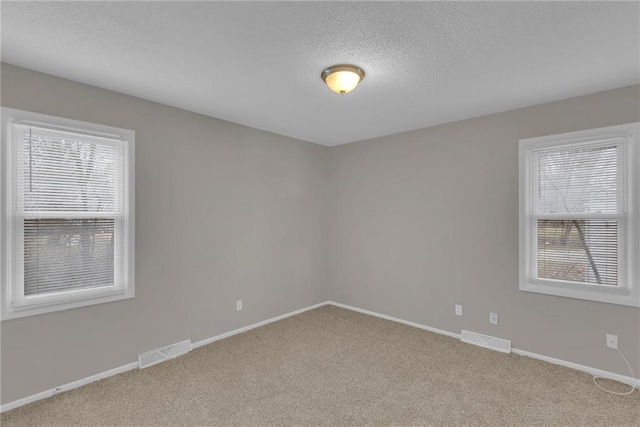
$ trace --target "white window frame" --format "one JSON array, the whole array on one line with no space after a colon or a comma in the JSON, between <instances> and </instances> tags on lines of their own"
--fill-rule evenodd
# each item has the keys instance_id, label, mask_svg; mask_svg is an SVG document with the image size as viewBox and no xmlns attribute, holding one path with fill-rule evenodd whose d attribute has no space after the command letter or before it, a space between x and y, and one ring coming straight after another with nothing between
<instances>
[{"instance_id":1,"label":"white window frame","mask_svg":"<svg viewBox=\"0 0 640 427\"><path fill-rule=\"evenodd\" d=\"M593 301L629 306L640 307L640 235L640 153L639 148L640 122L621 125L519 140L519 289L523 291ZM621 244L619 248L619 286L594 285L535 278L535 264L537 257L537 239L535 222L531 214L530 180L531 156L533 150L542 148L559 147L568 147L587 143L622 138L626 140L626 159L628 206L627 213L622 220L619 237Z\"/></svg>"},{"instance_id":2,"label":"white window frame","mask_svg":"<svg viewBox=\"0 0 640 427\"><path fill-rule=\"evenodd\" d=\"M135 294L135 177L134 169L135 161L135 131L13 109L2 107L0 161L0 236L2 244L0 245L1 291L0 320L6 320L133 298ZM125 268L124 283L116 287L92 288L24 298L23 271L19 268L14 271L14 260L19 262L23 255L13 253L15 247L12 216L12 178L13 174L12 155L12 123L26 123L74 133L82 140L82 135L105 137L125 141L125 210L126 232L124 236L126 243L126 259L122 260L120 268ZM23 298L13 298L21 292Z\"/></svg>"}]
</instances>

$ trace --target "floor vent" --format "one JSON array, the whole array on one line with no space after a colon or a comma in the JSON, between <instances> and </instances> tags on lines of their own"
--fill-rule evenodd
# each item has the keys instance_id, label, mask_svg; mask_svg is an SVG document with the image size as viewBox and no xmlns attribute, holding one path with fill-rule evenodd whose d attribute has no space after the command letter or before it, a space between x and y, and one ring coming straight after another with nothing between
<instances>
[{"instance_id":1,"label":"floor vent","mask_svg":"<svg viewBox=\"0 0 640 427\"><path fill-rule=\"evenodd\" d=\"M471 344L490 349L505 353L511 353L511 341L478 333L464 330L462 330L461 341Z\"/></svg>"},{"instance_id":2,"label":"floor vent","mask_svg":"<svg viewBox=\"0 0 640 427\"><path fill-rule=\"evenodd\" d=\"M139 362L139 368L142 369L176 357L186 353L192 350L192 344L190 339L164 347L140 354L138 358Z\"/></svg>"}]
</instances>

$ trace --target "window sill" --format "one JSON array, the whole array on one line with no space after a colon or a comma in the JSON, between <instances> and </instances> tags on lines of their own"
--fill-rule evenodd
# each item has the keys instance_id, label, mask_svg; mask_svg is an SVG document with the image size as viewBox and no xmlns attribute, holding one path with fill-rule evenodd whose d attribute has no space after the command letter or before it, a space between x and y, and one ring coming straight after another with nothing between
<instances>
[{"instance_id":1,"label":"window sill","mask_svg":"<svg viewBox=\"0 0 640 427\"><path fill-rule=\"evenodd\" d=\"M111 291L98 296L94 295L81 297L74 299L66 299L63 301L49 301L37 303L28 303L15 306L7 305L3 305L1 316L2 321L31 316L76 308L134 298L134 290L127 290Z\"/></svg>"},{"instance_id":2,"label":"window sill","mask_svg":"<svg viewBox=\"0 0 640 427\"><path fill-rule=\"evenodd\" d=\"M519 289L522 291L570 298L591 301L620 305L636 307L640 307L640 301L638 289L620 288L612 288L608 289L601 286L589 286L591 285L582 286L578 285L574 287L549 284L545 284L533 283L529 281L521 281Z\"/></svg>"}]
</instances>

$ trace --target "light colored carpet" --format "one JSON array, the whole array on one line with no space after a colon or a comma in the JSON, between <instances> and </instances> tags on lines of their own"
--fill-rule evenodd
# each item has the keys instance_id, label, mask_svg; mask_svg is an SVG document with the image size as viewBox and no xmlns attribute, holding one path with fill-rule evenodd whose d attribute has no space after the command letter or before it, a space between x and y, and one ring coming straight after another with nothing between
<instances>
[{"instance_id":1,"label":"light colored carpet","mask_svg":"<svg viewBox=\"0 0 640 427\"><path fill-rule=\"evenodd\" d=\"M640 425L640 392L623 397L606 394L596 388L588 374L514 355L507 355L465 344L444 336L331 306L325 306L197 349L185 356L146 369L127 372L2 414L2 425L192 425L243 426L284 425L308 426L389 425L399 426L430 425L544 426L594 425L613 426ZM613 388L620 383L610 382Z\"/></svg>"}]
</instances>

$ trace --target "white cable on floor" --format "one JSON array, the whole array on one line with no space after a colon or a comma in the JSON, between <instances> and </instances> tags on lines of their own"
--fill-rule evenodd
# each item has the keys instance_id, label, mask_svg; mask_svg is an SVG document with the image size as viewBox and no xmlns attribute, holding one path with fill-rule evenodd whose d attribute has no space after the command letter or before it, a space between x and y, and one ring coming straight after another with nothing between
<instances>
[{"instance_id":1,"label":"white cable on floor","mask_svg":"<svg viewBox=\"0 0 640 427\"><path fill-rule=\"evenodd\" d=\"M609 390L605 388L598 384L597 379L613 379L611 378L597 376L593 376L593 380L597 387L606 392L612 394L621 396L625 396L631 394L636 388L635 383L629 384L622 382L632 387L630 390L625 392L617 392ZM624 355L620 350L616 348L618 352L624 360L631 374L632 381L636 380L632 369L627 359Z\"/></svg>"}]
</instances>

